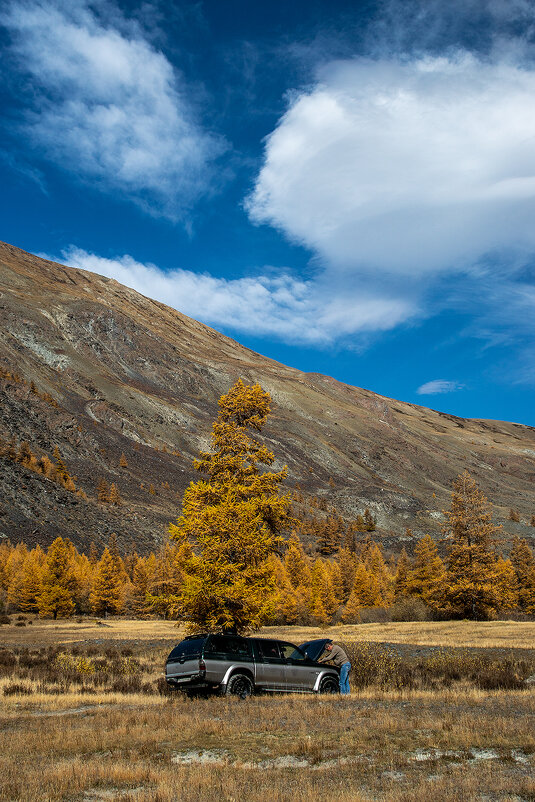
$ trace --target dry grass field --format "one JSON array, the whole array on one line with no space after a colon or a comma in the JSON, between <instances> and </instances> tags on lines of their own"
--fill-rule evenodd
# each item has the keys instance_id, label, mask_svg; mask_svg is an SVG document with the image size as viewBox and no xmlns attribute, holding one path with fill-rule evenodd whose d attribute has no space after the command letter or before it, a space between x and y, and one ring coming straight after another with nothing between
<instances>
[{"instance_id":1,"label":"dry grass field","mask_svg":"<svg viewBox=\"0 0 535 802\"><path fill-rule=\"evenodd\" d=\"M191 699L161 693L160 675L170 646L180 638L180 630L170 621L31 621L25 620L0 627L0 800L14 802L94 802L167 802L211 800L308 800L318 797L329 800L390 800L397 802L428 800L535 800L535 684L524 681L535 673L535 623L499 622L408 623L331 628L328 636L346 642L357 664L352 680L354 690L350 697L260 696L243 701L232 698ZM307 628L266 628L265 634L298 642L325 634Z\"/></svg>"}]
</instances>

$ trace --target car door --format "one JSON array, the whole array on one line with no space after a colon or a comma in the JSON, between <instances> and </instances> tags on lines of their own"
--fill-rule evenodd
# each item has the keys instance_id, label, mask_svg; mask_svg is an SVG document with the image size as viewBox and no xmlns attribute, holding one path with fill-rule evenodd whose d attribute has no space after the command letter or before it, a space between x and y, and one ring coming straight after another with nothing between
<instances>
[{"instance_id":1,"label":"car door","mask_svg":"<svg viewBox=\"0 0 535 802\"><path fill-rule=\"evenodd\" d=\"M279 644L282 655L286 661L286 679L288 690L299 691L312 691L321 670L321 668L294 644L283 642Z\"/></svg>"},{"instance_id":2,"label":"car door","mask_svg":"<svg viewBox=\"0 0 535 802\"><path fill-rule=\"evenodd\" d=\"M284 691L287 689L286 678L286 660L282 655L277 641L266 639L257 639L256 641L258 656L258 661L256 665L256 684L260 687L266 690L277 691Z\"/></svg>"}]
</instances>

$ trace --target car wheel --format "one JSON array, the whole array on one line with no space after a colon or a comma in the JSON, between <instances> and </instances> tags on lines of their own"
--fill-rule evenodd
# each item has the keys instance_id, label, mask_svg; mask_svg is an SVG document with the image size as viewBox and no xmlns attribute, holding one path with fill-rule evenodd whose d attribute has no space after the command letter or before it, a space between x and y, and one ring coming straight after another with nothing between
<instances>
[{"instance_id":1,"label":"car wheel","mask_svg":"<svg viewBox=\"0 0 535 802\"><path fill-rule=\"evenodd\" d=\"M254 694L254 687L252 679L246 674L240 673L236 673L231 676L226 687L226 695L234 695L244 699Z\"/></svg>"},{"instance_id":2,"label":"car wheel","mask_svg":"<svg viewBox=\"0 0 535 802\"><path fill-rule=\"evenodd\" d=\"M333 676L327 676L322 679L319 688L319 693L326 694L334 694L339 693L340 688L339 685L339 681Z\"/></svg>"}]
</instances>

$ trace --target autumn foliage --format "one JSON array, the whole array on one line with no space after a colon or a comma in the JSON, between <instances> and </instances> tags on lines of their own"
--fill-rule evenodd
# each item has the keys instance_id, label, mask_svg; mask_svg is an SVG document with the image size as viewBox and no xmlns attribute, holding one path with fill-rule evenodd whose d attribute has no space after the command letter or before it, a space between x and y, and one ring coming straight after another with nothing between
<instances>
[{"instance_id":1,"label":"autumn foliage","mask_svg":"<svg viewBox=\"0 0 535 802\"><path fill-rule=\"evenodd\" d=\"M182 585L175 599L175 613L193 628L214 631L231 631L242 633L257 629L272 616L275 596L275 577L269 557L281 547L282 540L279 534L289 523L290 496L279 494L279 486L285 476L285 470L277 471L261 470L261 466L271 466L275 457L253 433L260 433L270 411L270 396L258 385L245 385L241 379L219 401L219 414L213 425L212 452L202 452L194 467L206 478L191 483L184 495L182 514L170 530L171 539L183 550Z\"/></svg>"}]
</instances>

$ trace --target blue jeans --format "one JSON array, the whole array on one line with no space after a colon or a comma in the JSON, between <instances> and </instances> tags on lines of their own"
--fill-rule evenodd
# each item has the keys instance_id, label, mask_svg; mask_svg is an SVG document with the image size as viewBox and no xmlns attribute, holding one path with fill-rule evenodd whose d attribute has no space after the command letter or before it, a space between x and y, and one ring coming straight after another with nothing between
<instances>
[{"instance_id":1,"label":"blue jeans","mask_svg":"<svg viewBox=\"0 0 535 802\"><path fill-rule=\"evenodd\" d=\"M351 663L347 662L341 665L339 678L340 692L342 694L350 694L350 687L348 677L351 667Z\"/></svg>"}]
</instances>

